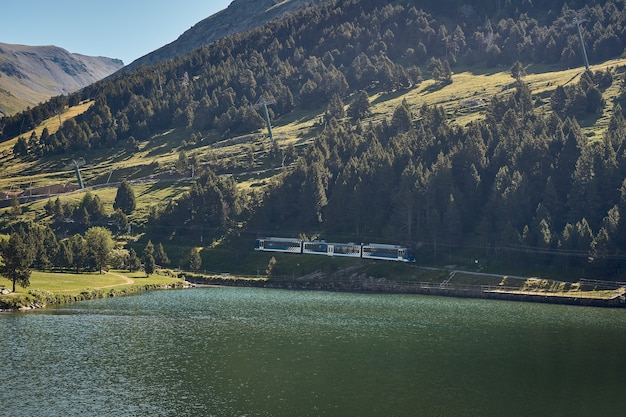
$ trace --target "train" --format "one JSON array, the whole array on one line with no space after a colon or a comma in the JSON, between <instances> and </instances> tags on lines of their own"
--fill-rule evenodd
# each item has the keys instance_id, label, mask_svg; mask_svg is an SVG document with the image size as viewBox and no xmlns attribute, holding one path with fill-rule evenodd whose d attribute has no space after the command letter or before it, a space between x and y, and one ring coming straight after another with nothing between
<instances>
[{"instance_id":1,"label":"train","mask_svg":"<svg viewBox=\"0 0 626 417\"><path fill-rule=\"evenodd\" d=\"M308 241L295 238L268 237L256 239L254 250L258 251L290 253L347 257L413 263L415 262L415 258L407 247L395 245L371 243L367 244L347 243L332 243L324 241Z\"/></svg>"}]
</instances>

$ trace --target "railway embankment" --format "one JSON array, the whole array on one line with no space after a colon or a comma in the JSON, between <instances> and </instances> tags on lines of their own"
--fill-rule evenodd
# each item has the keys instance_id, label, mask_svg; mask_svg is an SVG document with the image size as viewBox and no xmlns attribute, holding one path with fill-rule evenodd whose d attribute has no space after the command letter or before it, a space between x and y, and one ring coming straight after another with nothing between
<instances>
[{"instance_id":1,"label":"railway embankment","mask_svg":"<svg viewBox=\"0 0 626 417\"><path fill-rule=\"evenodd\" d=\"M342 270L334 273L315 272L299 277L285 277L263 278L185 274L184 279L199 285L243 286L295 290L304 290L354 292L378 294L415 294L463 298L471 298L525 302L558 304L593 307L626 308L626 283L582 280L575 282L568 282L490 274L462 271L451 271L443 281L416 281L406 280L400 281L384 277L376 277L365 274L357 270L351 271Z\"/></svg>"}]
</instances>

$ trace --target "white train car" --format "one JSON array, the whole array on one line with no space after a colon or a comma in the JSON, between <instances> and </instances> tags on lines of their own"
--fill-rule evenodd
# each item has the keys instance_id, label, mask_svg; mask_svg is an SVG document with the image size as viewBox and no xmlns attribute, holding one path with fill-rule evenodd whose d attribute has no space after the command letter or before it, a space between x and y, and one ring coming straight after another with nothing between
<instances>
[{"instance_id":1,"label":"white train car","mask_svg":"<svg viewBox=\"0 0 626 417\"><path fill-rule=\"evenodd\" d=\"M291 253L302 253L302 240L294 238L269 237L265 238L257 239L254 249L258 251L280 252Z\"/></svg>"}]
</instances>

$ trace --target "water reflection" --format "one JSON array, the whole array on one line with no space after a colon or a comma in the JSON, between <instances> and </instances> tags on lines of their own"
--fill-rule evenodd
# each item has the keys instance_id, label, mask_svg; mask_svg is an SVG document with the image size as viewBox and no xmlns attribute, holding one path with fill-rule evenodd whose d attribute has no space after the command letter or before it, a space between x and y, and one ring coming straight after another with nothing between
<instances>
[{"instance_id":1,"label":"water reflection","mask_svg":"<svg viewBox=\"0 0 626 417\"><path fill-rule=\"evenodd\" d=\"M626 317L624 311L574 307L414 296L372 295L228 288L214 288L150 293L132 297L92 301L25 314L0 314L1 333L0 354L8 359L0 371L3 412L7 415L53 415L258 416L392 416L396 415L451 416L599 415L621 410L616 400L626 389L622 374L626 366Z\"/></svg>"}]
</instances>

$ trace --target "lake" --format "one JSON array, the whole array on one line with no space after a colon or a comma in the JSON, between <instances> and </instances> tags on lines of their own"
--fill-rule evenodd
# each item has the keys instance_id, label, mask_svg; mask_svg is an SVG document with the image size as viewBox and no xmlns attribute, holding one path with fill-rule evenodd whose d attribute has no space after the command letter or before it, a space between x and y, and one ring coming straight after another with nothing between
<instances>
[{"instance_id":1,"label":"lake","mask_svg":"<svg viewBox=\"0 0 626 417\"><path fill-rule=\"evenodd\" d=\"M186 290L156 291L130 297L91 301L29 312L0 314L0 410L2 415L59 416L461 416L594 416L623 414L626 388L626 310L621 310L410 295L383 295L292 291L246 288L198 288Z\"/></svg>"}]
</instances>

